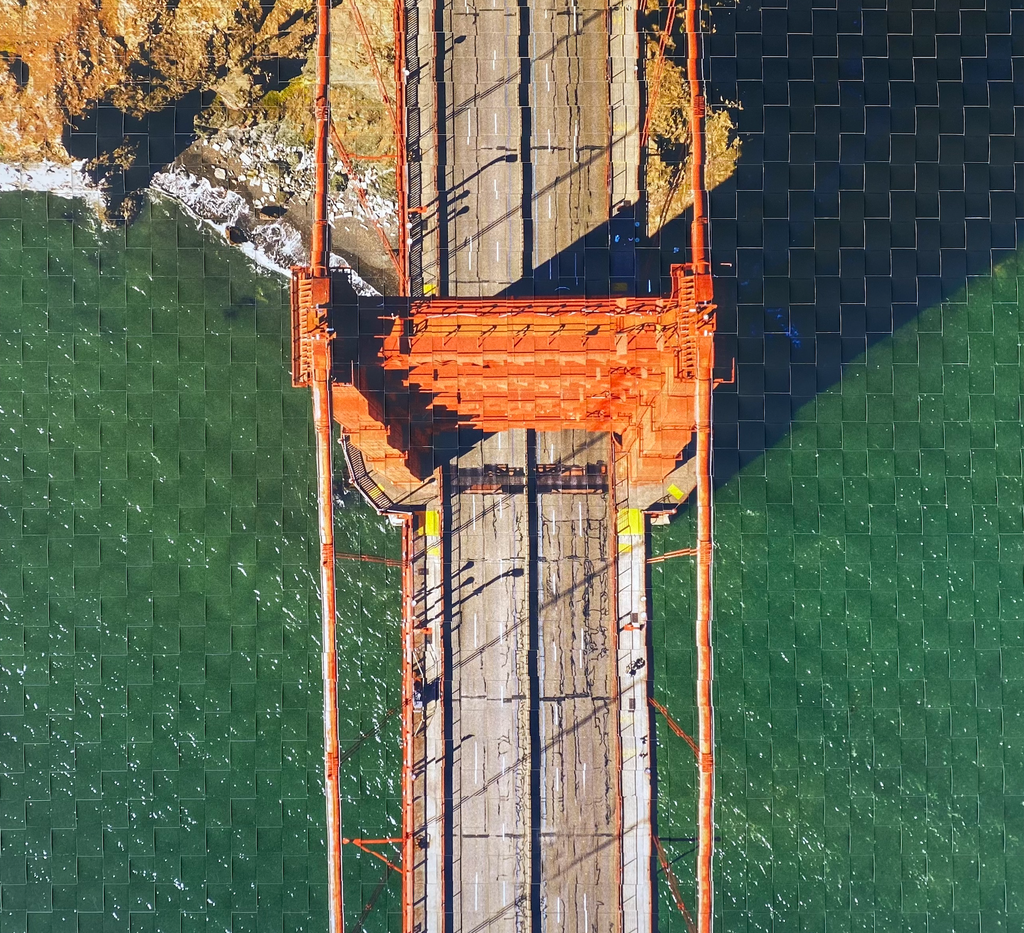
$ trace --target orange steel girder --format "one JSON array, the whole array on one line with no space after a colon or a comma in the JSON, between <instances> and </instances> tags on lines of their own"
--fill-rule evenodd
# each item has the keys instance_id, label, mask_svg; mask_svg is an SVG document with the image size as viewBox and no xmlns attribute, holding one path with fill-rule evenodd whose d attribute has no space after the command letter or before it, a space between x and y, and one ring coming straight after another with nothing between
<instances>
[{"instance_id":1,"label":"orange steel girder","mask_svg":"<svg viewBox=\"0 0 1024 933\"><path fill-rule=\"evenodd\" d=\"M543 431L577 428L618 434L633 481L658 482L674 469L696 426L694 384L701 345L712 340L714 322L710 275L696 275L689 266L673 266L673 292L669 298L412 300L407 314L386 322L373 359L359 359L358 366L383 369L384 387L369 393L359 380L334 386L334 413L370 465L401 486L428 469L418 467L412 451L429 449L432 432L462 426L489 432L524 426ZM418 399L419 411L410 410L410 398Z\"/></svg>"}]
</instances>

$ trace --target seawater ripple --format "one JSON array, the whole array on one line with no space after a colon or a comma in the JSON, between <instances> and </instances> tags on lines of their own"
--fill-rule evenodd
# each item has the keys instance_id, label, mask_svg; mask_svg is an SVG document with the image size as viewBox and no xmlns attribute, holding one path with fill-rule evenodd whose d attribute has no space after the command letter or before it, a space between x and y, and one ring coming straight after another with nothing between
<instances>
[{"instance_id":1,"label":"seawater ripple","mask_svg":"<svg viewBox=\"0 0 1024 933\"><path fill-rule=\"evenodd\" d=\"M279 278L262 273L168 203L153 204L128 230L102 230L70 203L41 194L0 194L0 847L4 904L0 929L98 927L113 930L206 928L320 930L326 927L317 528L307 395L290 387L287 353L287 294ZM366 564L339 577L339 641L347 698L340 720L343 743L354 741L398 700L398 575ZM391 836L399 819L399 735L393 722L364 744L345 766L345 816L354 836ZM337 536L374 553L396 553L399 539L374 515L355 502L338 512ZM381 874L368 858L345 861L354 914ZM392 924L395 887L379 904L384 927Z\"/></svg>"}]
</instances>

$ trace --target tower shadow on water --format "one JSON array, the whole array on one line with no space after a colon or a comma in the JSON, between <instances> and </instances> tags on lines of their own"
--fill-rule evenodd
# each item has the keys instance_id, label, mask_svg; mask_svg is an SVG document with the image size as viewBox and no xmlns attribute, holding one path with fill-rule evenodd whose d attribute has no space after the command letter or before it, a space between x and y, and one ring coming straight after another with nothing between
<instances>
[{"instance_id":1,"label":"tower shadow on water","mask_svg":"<svg viewBox=\"0 0 1024 933\"><path fill-rule=\"evenodd\" d=\"M1019 75L1024 72L1024 12L997 0L976 11L943 2L935 9L818 9L808 0L795 0L787 5L764 8L752 2L712 9L704 40L709 104L739 103L732 112L742 147L736 174L709 193L710 237L717 309L716 354L720 377L736 361L736 381L715 391L715 481L720 486L788 434L797 411L840 380L844 367L924 311L961 293L970 277L988 274L1024 240L1024 193L1019 166L1022 162ZM690 211L648 238L642 203L617 214L507 289L502 296L587 296L668 294L670 265L686 259Z\"/></svg>"}]
</instances>

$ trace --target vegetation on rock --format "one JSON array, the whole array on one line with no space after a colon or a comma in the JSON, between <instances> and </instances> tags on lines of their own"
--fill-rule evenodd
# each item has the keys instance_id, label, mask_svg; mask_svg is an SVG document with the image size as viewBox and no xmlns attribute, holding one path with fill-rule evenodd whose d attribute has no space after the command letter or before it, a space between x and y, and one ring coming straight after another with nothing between
<instances>
[{"instance_id":1,"label":"vegetation on rock","mask_svg":"<svg viewBox=\"0 0 1024 933\"><path fill-rule=\"evenodd\" d=\"M680 1L668 41L650 121L647 150L644 154L648 215L648 234L652 236L668 222L680 216L693 204L691 152L692 148L691 95L685 72L686 37L683 29L682 6ZM706 109L705 128L705 187L710 190L734 174L740 151L740 145L729 110L723 107L714 108L709 104ZM654 0L649 0L646 9L646 71L648 82L652 80L660 41L665 25L665 10ZM655 91L648 84L648 106Z\"/></svg>"},{"instance_id":2,"label":"vegetation on rock","mask_svg":"<svg viewBox=\"0 0 1024 933\"><path fill-rule=\"evenodd\" d=\"M237 110L248 108L274 78L268 69L279 58L305 58L313 33L313 20L303 0L88 0L25 0L18 2L0 2L0 49L7 55L8 69L0 69L0 117L7 161L70 161L65 128L101 102L134 119L159 112L197 89L216 93L226 107ZM20 77L9 64L19 62Z\"/></svg>"}]
</instances>

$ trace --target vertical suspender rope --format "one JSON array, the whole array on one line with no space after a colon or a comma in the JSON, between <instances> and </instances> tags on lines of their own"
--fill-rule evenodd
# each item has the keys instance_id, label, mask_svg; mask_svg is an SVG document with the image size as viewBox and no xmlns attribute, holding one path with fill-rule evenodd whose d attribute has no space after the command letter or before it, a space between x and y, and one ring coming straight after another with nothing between
<instances>
[{"instance_id":1,"label":"vertical suspender rope","mask_svg":"<svg viewBox=\"0 0 1024 933\"><path fill-rule=\"evenodd\" d=\"M314 150L315 172L314 215L311 238L311 269L313 277L320 278L328 275L330 250L327 211L328 187L328 142L330 122L329 88L329 0L318 0L317 11L317 44L315 106L315 127Z\"/></svg>"},{"instance_id":2,"label":"vertical suspender rope","mask_svg":"<svg viewBox=\"0 0 1024 933\"><path fill-rule=\"evenodd\" d=\"M336 627L335 556L333 529L333 500L331 398L331 334L323 321L310 336L312 367L311 387L316 444L319 531L321 547L321 570L322 654L324 705L324 768L327 830L329 925L331 933L344 933L344 915L341 852L342 843L339 756ZM329 0L317 0L317 42L315 108L315 186L310 265L312 278L323 280L329 276L330 236L327 208L328 141L330 124L329 85Z\"/></svg>"},{"instance_id":3,"label":"vertical suspender rope","mask_svg":"<svg viewBox=\"0 0 1024 933\"><path fill-rule=\"evenodd\" d=\"M338 703L336 633L335 558L333 531L333 507L330 390L329 378L330 334L319 333L312 337L313 371L312 389L314 422L316 437L319 530L321 546L321 575L322 645L324 704L324 760L327 827L329 916L331 933L343 933L344 927L341 852L342 841L339 766Z\"/></svg>"},{"instance_id":4,"label":"vertical suspender rope","mask_svg":"<svg viewBox=\"0 0 1024 933\"><path fill-rule=\"evenodd\" d=\"M714 356L714 332L712 327L700 325L697 338L697 368L695 385L697 502L697 615L696 621L699 788L697 881L698 895L698 933L711 933L713 921L714 788L715 776L714 743L714 720L712 690L713 666L711 639L713 550L712 528L711 472L712 400ZM691 97L693 219L691 226L691 248L698 298L704 301L712 300L706 239L706 194L704 184L704 130L705 102L700 84L697 0L686 0L687 74Z\"/></svg>"},{"instance_id":5,"label":"vertical suspender rope","mask_svg":"<svg viewBox=\"0 0 1024 933\"><path fill-rule=\"evenodd\" d=\"M402 792L402 933L414 933L415 810L414 787L414 695L413 672L415 608L413 565L415 541L412 515L406 515L402 527L403 546L402 613L401 647L402 655L402 693L401 697L402 765L401 778Z\"/></svg>"},{"instance_id":6,"label":"vertical suspender rope","mask_svg":"<svg viewBox=\"0 0 1024 933\"><path fill-rule=\"evenodd\" d=\"M704 186L705 102L700 83L699 66L700 51L697 30L697 0L687 0L686 12L687 54L687 75L691 98L691 124L692 146L691 158L692 174L692 185L694 201L691 229L691 242L694 270L697 275L710 274L710 267L707 257L706 234L706 194Z\"/></svg>"},{"instance_id":7,"label":"vertical suspender rope","mask_svg":"<svg viewBox=\"0 0 1024 933\"><path fill-rule=\"evenodd\" d=\"M713 663L711 641L712 591L712 520L710 459L711 455L711 405L713 350L713 336L698 340L698 370L695 388L697 420L697 532L698 544L697 567L697 615L696 622L699 792L697 881L698 885L698 933L711 933L713 909L714 787L715 774L714 751L714 718L712 702Z\"/></svg>"}]
</instances>

